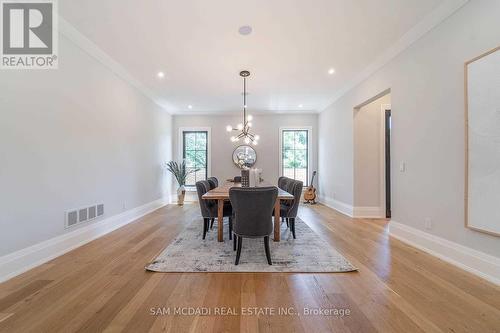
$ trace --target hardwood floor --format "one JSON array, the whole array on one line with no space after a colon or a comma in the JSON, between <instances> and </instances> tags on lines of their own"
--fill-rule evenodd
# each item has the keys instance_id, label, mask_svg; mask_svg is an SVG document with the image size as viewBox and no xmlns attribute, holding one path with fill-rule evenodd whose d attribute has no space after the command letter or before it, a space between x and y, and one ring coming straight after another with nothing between
<instances>
[{"instance_id":1,"label":"hardwood floor","mask_svg":"<svg viewBox=\"0 0 500 333\"><path fill-rule=\"evenodd\" d=\"M202 228L198 205L172 206L161 209L135 222L0 285L0 332L155 332L159 331L182 332L385 332L500 332L500 288L488 282L389 237L386 221L364 219L354 220L321 205L300 207L299 215L309 226L359 268L359 272L327 274L261 273L256 274L234 273L148 273L142 267L172 241L185 224L194 219L199 219ZM303 315L304 308L347 309L351 312L343 316ZM241 315L242 308L249 312L254 306L263 311L276 311L280 308L292 308L292 315ZM212 311L206 315L177 315L173 313L175 307L187 311ZM238 315L224 315L213 312L234 309Z\"/></svg>"}]
</instances>

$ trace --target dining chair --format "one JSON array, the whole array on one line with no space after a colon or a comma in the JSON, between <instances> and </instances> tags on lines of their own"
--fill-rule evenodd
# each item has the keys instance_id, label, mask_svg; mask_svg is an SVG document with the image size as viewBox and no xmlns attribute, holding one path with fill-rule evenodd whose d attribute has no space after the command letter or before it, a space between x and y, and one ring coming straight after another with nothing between
<instances>
[{"instance_id":1,"label":"dining chair","mask_svg":"<svg viewBox=\"0 0 500 333\"><path fill-rule=\"evenodd\" d=\"M286 219L287 224L290 228L294 239L296 239L295 224L303 188L303 183L304 182L290 179L287 185L286 191L294 196L293 200L286 201L280 204L280 215Z\"/></svg>"},{"instance_id":2,"label":"dining chair","mask_svg":"<svg viewBox=\"0 0 500 333\"><path fill-rule=\"evenodd\" d=\"M201 197L210 190L210 185L208 181L199 181L195 184L196 186L200 208L203 219L203 239L205 239L209 226L210 221L212 220L212 226L214 220L218 217L217 204L216 200L205 200ZM232 230L233 226L232 215L232 210L231 206L224 205L223 212L223 217L229 217L229 239L232 240ZM221 223L222 228L223 223Z\"/></svg>"},{"instance_id":3,"label":"dining chair","mask_svg":"<svg viewBox=\"0 0 500 333\"><path fill-rule=\"evenodd\" d=\"M290 185L294 180L292 178L284 177L286 176L282 176L278 178L278 187L284 191L290 192L288 190L288 188ZM286 206L290 206L293 204L289 201L287 200L283 202L280 204ZM281 222L287 221L286 222L287 228L288 226L288 219L285 218L285 216L281 215Z\"/></svg>"},{"instance_id":4,"label":"dining chair","mask_svg":"<svg viewBox=\"0 0 500 333\"><path fill-rule=\"evenodd\" d=\"M214 188L218 187L218 179L215 177L210 177L206 180L208 181L210 185L210 189L214 189Z\"/></svg>"},{"instance_id":5,"label":"dining chair","mask_svg":"<svg viewBox=\"0 0 500 333\"><path fill-rule=\"evenodd\" d=\"M218 187L218 179L215 177L209 177L207 180L210 186L209 191ZM225 201L224 203L224 207L227 209L231 209L231 207L230 202ZM210 221L210 229L212 229L214 224L215 218L211 218Z\"/></svg>"},{"instance_id":6,"label":"dining chair","mask_svg":"<svg viewBox=\"0 0 500 333\"><path fill-rule=\"evenodd\" d=\"M264 245L268 264L272 266L272 263L269 246L269 237L273 231L272 213L274 205L276 201L278 193L278 189L274 186L270 187L262 187L240 188L236 187L230 188L229 193L230 200L234 211L234 248L237 249L235 265L239 264L242 246L242 242L243 238L264 238Z\"/></svg>"},{"instance_id":7,"label":"dining chair","mask_svg":"<svg viewBox=\"0 0 500 333\"><path fill-rule=\"evenodd\" d=\"M215 189L217 186L217 184L215 180L213 179L216 177L211 177L207 179L207 181L209 184L209 190ZM212 229L214 224L215 218L211 218L209 219L210 223L210 229Z\"/></svg>"},{"instance_id":8,"label":"dining chair","mask_svg":"<svg viewBox=\"0 0 500 333\"><path fill-rule=\"evenodd\" d=\"M283 190L286 190L286 184L287 180L291 179L290 178L283 176L282 176L278 178L278 187Z\"/></svg>"}]
</instances>

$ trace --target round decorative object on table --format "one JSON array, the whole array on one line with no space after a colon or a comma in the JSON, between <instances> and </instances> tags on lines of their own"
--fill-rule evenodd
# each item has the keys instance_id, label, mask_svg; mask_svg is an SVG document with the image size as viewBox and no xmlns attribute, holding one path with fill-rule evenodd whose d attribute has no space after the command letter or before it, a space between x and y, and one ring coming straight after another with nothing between
<instances>
[{"instance_id":1,"label":"round decorative object on table","mask_svg":"<svg viewBox=\"0 0 500 333\"><path fill-rule=\"evenodd\" d=\"M246 145L239 145L234 151L232 156L234 164L241 169L245 169L250 168L255 165L257 156L255 151L252 146Z\"/></svg>"}]
</instances>

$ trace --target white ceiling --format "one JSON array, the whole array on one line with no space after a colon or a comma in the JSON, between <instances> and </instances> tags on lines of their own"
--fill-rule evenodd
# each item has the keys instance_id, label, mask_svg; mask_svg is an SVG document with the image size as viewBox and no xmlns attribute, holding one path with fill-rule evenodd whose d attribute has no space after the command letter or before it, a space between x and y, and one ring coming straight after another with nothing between
<instances>
[{"instance_id":1,"label":"white ceiling","mask_svg":"<svg viewBox=\"0 0 500 333\"><path fill-rule=\"evenodd\" d=\"M62 17L121 65L136 79L149 89L168 110L173 114L240 112L242 105L242 80L237 73L247 68L252 74L248 82L248 105L251 112L322 111L338 91L440 4L443 0L249 0L146 0L88 0L84 1L59 1L59 9ZM248 36L239 35L238 28L243 25L252 25L253 33ZM158 71L164 71L166 76L162 81L156 77ZM332 66L336 73L330 76L327 72Z\"/></svg>"}]
</instances>

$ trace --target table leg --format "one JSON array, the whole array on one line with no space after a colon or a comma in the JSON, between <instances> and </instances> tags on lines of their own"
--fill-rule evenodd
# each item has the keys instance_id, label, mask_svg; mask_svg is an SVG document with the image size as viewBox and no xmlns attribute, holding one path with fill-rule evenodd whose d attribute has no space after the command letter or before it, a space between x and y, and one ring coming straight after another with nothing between
<instances>
[{"instance_id":1,"label":"table leg","mask_svg":"<svg viewBox=\"0 0 500 333\"><path fill-rule=\"evenodd\" d=\"M218 201L218 240L219 242L223 242L223 212L224 200L220 199Z\"/></svg>"},{"instance_id":2,"label":"table leg","mask_svg":"<svg viewBox=\"0 0 500 333\"><path fill-rule=\"evenodd\" d=\"M275 211L274 218L274 240L275 242L279 242L280 240L280 199L276 199L274 211Z\"/></svg>"}]
</instances>

